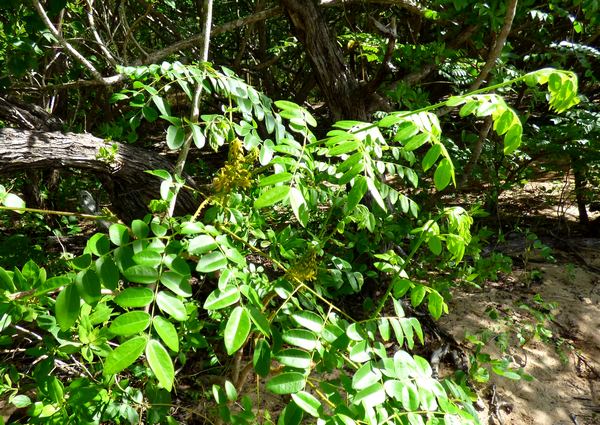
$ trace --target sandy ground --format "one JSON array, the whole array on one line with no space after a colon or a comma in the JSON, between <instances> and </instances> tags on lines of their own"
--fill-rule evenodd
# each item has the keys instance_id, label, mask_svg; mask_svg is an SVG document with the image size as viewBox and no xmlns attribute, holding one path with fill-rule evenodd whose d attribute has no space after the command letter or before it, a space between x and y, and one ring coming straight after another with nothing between
<instances>
[{"instance_id":1,"label":"sandy ground","mask_svg":"<svg viewBox=\"0 0 600 425\"><path fill-rule=\"evenodd\" d=\"M535 337L522 346L515 345L504 355L494 342L488 342L483 351L497 358L509 356L514 368L523 367L525 372L536 378L531 382L511 380L492 374L489 383L480 385L478 392L485 406L481 413L482 424L524 425L600 425L600 273L582 264L577 266L576 259L569 261L569 254L555 251L556 263L529 263L528 270L538 269L541 273L541 280L527 285L524 270L516 271L494 283L490 283L480 289L457 294L449 306L450 314L441 319L441 326L459 341L464 341L465 332L474 333L486 329L498 332L507 331L513 335L519 327L533 321L533 317L517 306L525 301L531 301L537 293L547 302L554 302L558 305L551 313L554 319L546 325L553 333L553 337L547 342ZM578 254L586 258L588 265L600 267L600 239L569 240L569 245L579 247ZM504 320L492 320L486 313L486 309L493 308L507 313ZM559 342L564 354L562 361L557 349ZM493 392L496 398L491 402Z\"/></svg>"}]
</instances>

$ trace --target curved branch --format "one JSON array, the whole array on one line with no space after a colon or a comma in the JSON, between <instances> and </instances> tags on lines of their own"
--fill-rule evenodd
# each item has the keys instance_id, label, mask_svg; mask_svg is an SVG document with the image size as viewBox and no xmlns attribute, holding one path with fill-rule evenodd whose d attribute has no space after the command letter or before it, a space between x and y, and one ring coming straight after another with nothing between
<instances>
[{"instance_id":1,"label":"curved branch","mask_svg":"<svg viewBox=\"0 0 600 425\"><path fill-rule=\"evenodd\" d=\"M507 5L507 9L502 29L496 40L495 44L489 53L488 58L485 64L477 78L468 89L468 91L473 91L479 88L487 77L494 66L502 51L506 43L507 38L510 32L516 11L518 0L508 0Z\"/></svg>"},{"instance_id":2,"label":"curved branch","mask_svg":"<svg viewBox=\"0 0 600 425\"><path fill-rule=\"evenodd\" d=\"M95 39L110 65L117 67L117 62L110 51L107 47L97 30L95 23L93 14L94 12L93 8L93 4L94 0L87 0L87 7L88 5L87 13L88 21L90 25L90 28Z\"/></svg>"},{"instance_id":3,"label":"curved branch","mask_svg":"<svg viewBox=\"0 0 600 425\"><path fill-rule=\"evenodd\" d=\"M57 29L50 20L42 6L38 0L32 0L35 8L49 30L56 39L70 54L74 59L81 63L84 67L88 69L95 79L99 81L103 81L103 77L96 69L91 62L90 62L82 55L69 43L63 38Z\"/></svg>"}]
</instances>

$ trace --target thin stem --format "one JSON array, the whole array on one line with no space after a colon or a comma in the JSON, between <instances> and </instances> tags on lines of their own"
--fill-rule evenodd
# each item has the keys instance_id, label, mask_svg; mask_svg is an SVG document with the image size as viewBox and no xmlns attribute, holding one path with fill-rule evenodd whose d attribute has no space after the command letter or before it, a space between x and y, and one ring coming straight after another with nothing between
<instances>
[{"instance_id":1,"label":"thin stem","mask_svg":"<svg viewBox=\"0 0 600 425\"><path fill-rule=\"evenodd\" d=\"M423 230L419 239L414 247L404 261L401 268L397 273L402 273L406 268L408 264L412 259L426 238L425 237L426 232L428 231L432 224L442 217L443 214L441 214L428 226ZM370 318L373 319L377 318L383 309L393 289L393 285L390 283L387 288L385 293L381 299L375 311Z\"/></svg>"},{"instance_id":2,"label":"thin stem","mask_svg":"<svg viewBox=\"0 0 600 425\"><path fill-rule=\"evenodd\" d=\"M63 38L57 29L50 20L48 16L39 1L40 0L33 0L33 4L39 15L51 33L56 39L71 55L75 59L88 69L95 79L104 83L104 79L100 73L90 61L89 61L70 44Z\"/></svg>"},{"instance_id":3,"label":"thin stem","mask_svg":"<svg viewBox=\"0 0 600 425\"><path fill-rule=\"evenodd\" d=\"M114 222L118 221L114 217L108 216L94 215L82 213L51 210L38 209L34 208L18 207L14 207L0 206L0 210L20 212L41 213L39 214L49 215L72 216L86 219L95 220L105 220Z\"/></svg>"}]
</instances>

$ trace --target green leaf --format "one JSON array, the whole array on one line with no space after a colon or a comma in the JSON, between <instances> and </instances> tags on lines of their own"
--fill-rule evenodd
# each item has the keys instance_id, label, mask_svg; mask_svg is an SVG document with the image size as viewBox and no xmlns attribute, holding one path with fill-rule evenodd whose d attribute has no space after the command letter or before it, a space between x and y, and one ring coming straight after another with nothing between
<instances>
[{"instance_id":1,"label":"green leaf","mask_svg":"<svg viewBox=\"0 0 600 425\"><path fill-rule=\"evenodd\" d=\"M170 392L172 388L175 376L173 362L167 350L156 340L152 339L147 343L145 351L148 363L158 380L159 386Z\"/></svg>"},{"instance_id":2,"label":"green leaf","mask_svg":"<svg viewBox=\"0 0 600 425\"><path fill-rule=\"evenodd\" d=\"M387 211L386 206L382 197L376 185L375 181L371 178L366 178L367 185L368 189L371 194L371 195L378 205L383 211Z\"/></svg>"},{"instance_id":3,"label":"green leaf","mask_svg":"<svg viewBox=\"0 0 600 425\"><path fill-rule=\"evenodd\" d=\"M305 384L305 378L303 374L295 372L285 372L277 375L267 382L266 386L267 390L275 394L280 394L278 395L296 393L304 388Z\"/></svg>"},{"instance_id":4,"label":"green leaf","mask_svg":"<svg viewBox=\"0 0 600 425\"><path fill-rule=\"evenodd\" d=\"M64 275L60 276L55 276L48 279L39 287L37 289L35 293L36 296L50 292L61 287L66 286L72 282L72 275ZM1 267L0 269L0 274L6 273ZM15 288L11 288L10 291L15 293L16 289Z\"/></svg>"},{"instance_id":5,"label":"green leaf","mask_svg":"<svg viewBox=\"0 0 600 425\"><path fill-rule=\"evenodd\" d=\"M233 285L228 285L221 290L217 289L212 292L206 299L203 307L207 310L215 310L223 308L229 306L239 301L240 295L240 291L238 287Z\"/></svg>"},{"instance_id":6,"label":"green leaf","mask_svg":"<svg viewBox=\"0 0 600 425\"><path fill-rule=\"evenodd\" d=\"M436 255L440 255L442 251L442 247L441 240L439 237L434 235L434 236L429 237L428 241L428 246L432 253Z\"/></svg>"},{"instance_id":7,"label":"green leaf","mask_svg":"<svg viewBox=\"0 0 600 425\"><path fill-rule=\"evenodd\" d=\"M357 150L361 145L360 141L354 139L352 140L347 140L340 143L333 147L328 149L328 156L337 156L351 152Z\"/></svg>"},{"instance_id":8,"label":"green leaf","mask_svg":"<svg viewBox=\"0 0 600 425\"><path fill-rule=\"evenodd\" d=\"M79 295L83 298L86 303L93 306L97 303L101 296L101 283L95 271L91 269L87 269L79 272L76 277L75 282Z\"/></svg>"},{"instance_id":9,"label":"green leaf","mask_svg":"<svg viewBox=\"0 0 600 425\"><path fill-rule=\"evenodd\" d=\"M347 215L353 212L353 211L363 198L368 189L366 177L362 176L357 176L354 180L354 184L348 194L347 202L344 208L344 214Z\"/></svg>"},{"instance_id":10,"label":"green leaf","mask_svg":"<svg viewBox=\"0 0 600 425\"><path fill-rule=\"evenodd\" d=\"M88 241L86 245L92 253L97 256L101 256L107 253L110 249L110 242L106 235L98 233L92 236Z\"/></svg>"},{"instance_id":11,"label":"green leaf","mask_svg":"<svg viewBox=\"0 0 600 425\"><path fill-rule=\"evenodd\" d=\"M402 393L402 389L404 386L403 381L391 379L384 382L384 388L386 393L391 397L401 402Z\"/></svg>"},{"instance_id":12,"label":"green leaf","mask_svg":"<svg viewBox=\"0 0 600 425\"><path fill-rule=\"evenodd\" d=\"M110 98L109 101L109 103L115 103L121 100L125 100L130 98L129 97L127 94L121 93L113 93Z\"/></svg>"},{"instance_id":13,"label":"green leaf","mask_svg":"<svg viewBox=\"0 0 600 425\"><path fill-rule=\"evenodd\" d=\"M91 255L89 254L84 254L71 260L71 265L76 269L81 270L86 269L91 265L92 259Z\"/></svg>"},{"instance_id":14,"label":"green leaf","mask_svg":"<svg viewBox=\"0 0 600 425\"><path fill-rule=\"evenodd\" d=\"M123 343L108 355L104 364L103 373L106 377L120 372L125 369L136 361L144 351L147 341L146 337L140 336L131 339Z\"/></svg>"},{"instance_id":15,"label":"green leaf","mask_svg":"<svg viewBox=\"0 0 600 425\"><path fill-rule=\"evenodd\" d=\"M181 321L187 320L187 314L185 306L182 301L171 295L170 295L163 291L159 291L156 297L156 302L159 308L164 312L168 314L176 320Z\"/></svg>"},{"instance_id":16,"label":"green leaf","mask_svg":"<svg viewBox=\"0 0 600 425\"><path fill-rule=\"evenodd\" d=\"M114 290L117 288L120 276L119 271L111 256L107 256L96 259L96 270L102 283L107 289Z\"/></svg>"},{"instance_id":17,"label":"green leaf","mask_svg":"<svg viewBox=\"0 0 600 425\"><path fill-rule=\"evenodd\" d=\"M434 182L436 189L440 191L447 187L453 177L454 170L451 162L447 158L443 158L440 162L434 174Z\"/></svg>"},{"instance_id":18,"label":"green leaf","mask_svg":"<svg viewBox=\"0 0 600 425\"><path fill-rule=\"evenodd\" d=\"M250 306L248 309L248 312L252 321L260 332L267 337L271 336L270 324L265 316L258 308Z\"/></svg>"},{"instance_id":19,"label":"green leaf","mask_svg":"<svg viewBox=\"0 0 600 425\"><path fill-rule=\"evenodd\" d=\"M241 306L236 306L232 312L227 322L224 332L224 341L227 352L230 355L234 353L242 347L246 340L250 332L251 324L250 318L245 308Z\"/></svg>"},{"instance_id":20,"label":"green leaf","mask_svg":"<svg viewBox=\"0 0 600 425\"><path fill-rule=\"evenodd\" d=\"M170 115L170 108L168 103L161 97L157 95L153 95L151 99L154 103L160 112L161 115L168 116Z\"/></svg>"},{"instance_id":21,"label":"green leaf","mask_svg":"<svg viewBox=\"0 0 600 425\"><path fill-rule=\"evenodd\" d=\"M337 184L342 185L344 185L348 183L353 179L358 176L358 174L362 172L365 168L365 164L363 161L359 162L349 169L338 179Z\"/></svg>"},{"instance_id":22,"label":"green leaf","mask_svg":"<svg viewBox=\"0 0 600 425\"><path fill-rule=\"evenodd\" d=\"M109 327L109 331L116 335L123 336L127 336L135 334L138 334L146 329L149 325L152 317L147 313L143 311L133 311L131 312L125 313L113 319L111 324Z\"/></svg>"},{"instance_id":23,"label":"green leaf","mask_svg":"<svg viewBox=\"0 0 600 425\"><path fill-rule=\"evenodd\" d=\"M192 289L189 281L189 277L180 274L172 271L166 271L161 274L160 278L160 282L169 289L176 294L183 297L188 297L192 296Z\"/></svg>"},{"instance_id":24,"label":"green leaf","mask_svg":"<svg viewBox=\"0 0 600 425\"><path fill-rule=\"evenodd\" d=\"M416 307L420 305L424 298L426 294L426 289L424 285L417 284L411 291L411 303L413 307Z\"/></svg>"},{"instance_id":25,"label":"green leaf","mask_svg":"<svg viewBox=\"0 0 600 425\"><path fill-rule=\"evenodd\" d=\"M138 265L134 265L124 270L123 274L127 280L131 282L149 284L155 283L158 279L158 272L155 268L146 266Z\"/></svg>"},{"instance_id":26,"label":"green leaf","mask_svg":"<svg viewBox=\"0 0 600 425\"><path fill-rule=\"evenodd\" d=\"M156 269L159 267L162 262L162 255L158 252L154 250L150 249L144 249L144 250L137 252L132 258L135 263L141 266L144 266ZM145 282L137 282L140 283L147 283Z\"/></svg>"},{"instance_id":27,"label":"green leaf","mask_svg":"<svg viewBox=\"0 0 600 425\"><path fill-rule=\"evenodd\" d=\"M2 202L6 207L13 208L25 208L26 206L25 202L18 196L14 194L10 193L8 193L4 198ZM22 214L22 211L18 212Z\"/></svg>"},{"instance_id":28,"label":"green leaf","mask_svg":"<svg viewBox=\"0 0 600 425\"><path fill-rule=\"evenodd\" d=\"M274 102L274 103L279 109L284 110L302 113L302 107L295 103L289 101L283 100L279 100Z\"/></svg>"},{"instance_id":29,"label":"green leaf","mask_svg":"<svg viewBox=\"0 0 600 425\"><path fill-rule=\"evenodd\" d=\"M149 106L144 106L142 109L142 114L147 121L149 122L153 122L158 118L158 114L156 110L153 108Z\"/></svg>"},{"instance_id":30,"label":"green leaf","mask_svg":"<svg viewBox=\"0 0 600 425\"><path fill-rule=\"evenodd\" d=\"M133 234L139 239L143 239L147 237L149 233L149 227L147 223L141 220L137 219L133 220L131 226Z\"/></svg>"},{"instance_id":31,"label":"green leaf","mask_svg":"<svg viewBox=\"0 0 600 425\"><path fill-rule=\"evenodd\" d=\"M117 295L114 300L117 305L124 308L135 308L144 307L148 305L153 301L154 297L153 291L148 288L140 288L132 287L124 290Z\"/></svg>"},{"instance_id":32,"label":"green leaf","mask_svg":"<svg viewBox=\"0 0 600 425\"><path fill-rule=\"evenodd\" d=\"M180 148L183 144L185 139L185 134L183 128L178 126L170 125L167 130L167 145L171 150L175 150Z\"/></svg>"},{"instance_id":33,"label":"green leaf","mask_svg":"<svg viewBox=\"0 0 600 425\"><path fill-rule=\"evenodd\" d=\"M406 120L406 118L405 117L398 114L393 114L393 113L389 115L388 115L380 120L377 124L379 128L386 128L396 124L399 122Z\"/></svg>"},{"instance_id":34,"label":"green leaf","mask_svg":"<svg viewBox=\"0 0 600 425\"><path fill-rule=\"evenodd\" d=\"M404 143L405 141L418 133L420 129L412 122L408 121L400 124L394 138L395 141Z\"/></svg>"},{"instance_id":35,"label":"green leaf","mask_svg":"<svg viewBox=\"0 0 600 425\"><path fill-rule=\"evenodd\" d=\"M516 117L513 111L509 109L506 109L499 118L494 121L493 129L496 131L498 135L502 135L512 127Z\"/></svg>"},{"instance_id":36,"label":"green leaf","mask_svg":"<svg viewBox=\"0 0 600 425\"><path fill-rule=\"evenodd\" d=\"M301 391L293 394L291 396L295 403L303 410L307 413L314 417L320 417L322 409L321 403L313 396L305 391Z\"/></svg>"},{"instance_id":37,"label":"green leaf","mask_svg":"<svg viewBox=\"0 0 600 425\"><path fill-rule=\"evenodd\" d=\"M371 408L378 405L383 403L386 397L384 388L381 383L376 383L363 389L357 393L353 400L353 403L356 404L362 403L366 408Z\"/></svg>"},{"instance_id":38,"label":"green leaf","mask_svg":"<svg viewBox=\"0 0 600 425\"><path fill-rule=\"evenodd\" d=\"M520 146L522 138L522 133L523 129L520 123L512 126L507 132L504 137L504 154L507 155L511 154L513 152Z\"/></svg>"},{"instance_id":39,"label":"green leaf","mask_svg":"<svg viewBox=\"0 0 600 425\"><path fill-rule=\"evenodd\" d=\"M302 226L305 227L308 223L308 211L307 207L306 202L302 193L298 188L292 187L290 190L290 205L295 216Z\"/></svg>"},{"instance_id":40,"label":"green leaf","mask_svg":"<svg viewBox=\"0 0 600 425\"><path fill-rule=\"evenodd\" d=\"M293 175L287 172L283 172L281 173L277 173L260 179L258 186L261 187L273 185L280 183L286 182L292 179Z\"/></svg>"},{"instance_id":41,"label":"green leaf","mask_svg":"<svg viewBox=\"0 0 600 425\"><path fill-rule=\"evenodd\" d=\"M278 418L277 425L299 425L302 423L303 415L303 411L298 407L294 401L290 401L290 402L282 411Z\"/></svg>"},{"instance_id":42,"label":"green leaf","mask_svg":"<svg viewBox=\"0 0 600 425\"><path fill-rule=\"evenodd\" d=\"M238 396L237 390L236 389L234 385L228 380L225 383L225 392L228 400L232 402L237 400Z\"/></svg>"},{"instance_id":43,"label":"green leaf","mask_svg":"<svg viewBox=\"0 0 600 425\"><path fill-rule=\"evenodd\" d=\"M276 186L271 188L263 193L256 199L254 203L254 207L258 209L273 205L284 200L288 195L290 190L290 186Z\"/></svg>"},{"instance_id":44,"label":"green leaf","mask_svg":"<svg viewBox=\"0 0 600 425\"><path fill-rule=\"evenodd\" d=\"M288 343L308 350L312 350L316 348L317 344L317 337L313 332L302 329L291 329L284 332L282 336L283 340Z\"/></svg>"},{"instance_id":45,"label":"green leaf","mask_svg":"<svg viewBox=\"0 0 600 425\"><path fill-rule=\"evenodd\" d=\"M428 133L421 133L412 137L405 143L404 148L407 151L412 151L417 149L420 147L429 140L430 136Z\"/></svg>"},{"instance_id":46,"label":"green leaf","mask_svg":"<svg viewBox=\"0 0 600 425\"><path fill-rule=\"evenodd\" d=\"M461 105L461 104L465 103L465 99L461 96L452 96L446 101L446 105L449 107L452 107Z\"/></svg>"},{"instance_id":47,"label":"green leaf","mask_svg":"<svg viewBox=\"0 0 600 425\"><path fill-rule=\"evenodd\" d=\"M261 148L259 152L259 161L262 166L266 165L272 160L275 146L271 140L267 139L262 144Z\"/></svg>"},{"instance_id":48,"label":"green leaf","mask_svg":"<svg viewBox=\"0 0 600 425\"><path fill-rule=\"evenodd\" d=\"M115 223L110 226L109 231L109 236L112 243L118 246L124 245L124 244L128 243L129 239L129 235L127 227L119 223Z\"/></svg>"},{"instance_id":49,"label":"green leaf","mask_svg":"<svg viewBox=\"0 0 600 425\"><path fill-rule=\"evenodd\" d=\"M292 319L299 325L312 331L316 333L321 333L323 329L324 323L323 319L317 314L310 311L305 310L297 313L292 314Z\"/></svg>"},{"instance_id":50,"label":"green leaf","mask_svg":"<svg viewBox=\"0 0 600 425\"><path fill-rule=\"evenodd\" d=\"M203 234L189 240L188 250L191 254L198 255L214 250L218 245L216 241L211 235Z\"/></svg>"},{"instance_id":51,"label":"green leaf","mask_svg":"<svg viewBox=\"0 0 600 425\"><path fill-rule=\"evenodd\" d=\"M459 112L459 116L462 117L469 115L474 112L477 108L479 104L480 103L476 100L472 100L474 99L467 98L465 103L462 107Z\"/></svg>"},{"instance_id":52,"label":"green leaf","mask_svg":"<svg viewBox=\"0 0 600 425\"><path fill-rule=\"evenodd\" d=\"M436 291L434 291L428 294L428 310L433 318L436 320L440 318L442 314L444 302L443 297Z\"/></svg>"},{"instance_id":53,"label":"green leaf","mask_svg":"<svg viewBox=\"0 0 600 425\"><path fill-rule=\"evenodd\" d=\"M271 350L268 342L264 339L260 339L257 343L254 351L253 360L253 365L256 372L259 376L266 377L270 373L271 361Z\"/></svg>"},{"instance_id":54,"label":"green leaf","mask_svg":"<svg viewBox=\"0 0 600 425\"><path fill-rule=\"evenodd\" d=\"M197 265L196 270L202 273L208 273L216 271L222 269L226 267L228 263L226 256L220 251L215 251L208 254L202 256L199 260Z\"/></svg>"},{"instance_id":55,"label":"green leaf","mask_svg":"<svg viewBox=\"0 0 600 425\"><path fill-rule=\"evenodd\" d=\"M169 321L161 316L155 316L152 321L153 327L161 339L167 346L169 348L175 352L179 352L179 338L175 326Z\"/></svg>"},{"instance_id":56,"label":"green leaf","mask_svg":"<svg viewBox=\"0 0 600 425\"><path fill-rule=\"evenodd\" d=\"M19 408L23 408L29 406L31 403L31 399L26 395L18 395L16 396L11 398L10 401L15 407Z\"/></svg>"},{"instance_id":57,"label":"green leaf","mask_svg":"<svg viewBox=\"0 0 600 425\"><path fill-rule=\"evenodd\" d=\"M195 145L198 149L202 149L204 147L206 140L205 136L200 127L196 124L191 124L192 134L193 140Z\"/></svg>"},{"instance_id":58,"label":"green leaf","mask_svg":"<svg viewBox=\"0 0 600 425\"><path fill-rule=\"evenodd\" d=\"M292 367L304 370L311 369L312 359L311 355L307 352L303 350L295 348L289 348L283 350L279 352L276 356L277 361L286 366Z\"/></svg>"},{"instance_id":59,"label":"green leaf","mask_svg":"<svg viewBox=\"0 0 600 425\"><path fill-rule=\"evenodd\" d=\"M349 353L349 358L353 361L359 363L363 363L369 361L371 357L371 352L368 346L366 341L360 341L352 346Z\"/></svg>"},{"instance_id":60,"label":"green leaf","mask_svg":"<svg viewBox=\"0 0 600 425\"><path fill-rule=\"evenodd\" d=\"M416 411L419 407L420 402L417 388L409 381L407 381L401 390L401 400L404 408L408 411Z\"/></svg>"},{"instance_id":61,"label":"green leaf","mask_svg":"<svg viewBox=\"0 0 600 425\"><path fill-rule=\"evenodd\" d=\"M68 330L76 321L79 315L80 305L80 298L77 289L73 284L64 288L59 294L56 299L55 308L55 314L57 323L62 331Z\"/></svg>"},{"instance_id":62,"label":"green leaf","mask_svg":"<svg viewBox=\"0 0 600 425\"><path fill-rule=\"evenodd\" d=\"M442 151L440 144L436 144L432 145L423 159L422 164L423 170L426 171L433 166L439 157Z\"/></svg>"},{"instance_id":63,"label":"green leaf","mask_svg":"<svg viewBox=\"0 0 600 425\"><path fill-rule=\"evenodd\" d=\"M380 380L382 376L382 374L378 368L373 368L372 362L368 362L363 365L357 370L352 378L352 388L359 390L366 388Z\"/></svg>"}]
</instances>

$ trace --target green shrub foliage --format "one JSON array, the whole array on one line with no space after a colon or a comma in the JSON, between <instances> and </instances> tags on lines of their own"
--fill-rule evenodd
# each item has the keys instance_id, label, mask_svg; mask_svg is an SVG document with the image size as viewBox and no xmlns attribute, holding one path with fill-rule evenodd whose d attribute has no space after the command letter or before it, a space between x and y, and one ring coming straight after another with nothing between
<instances>
[{"instance_id":1,"label":"green shrub foliage","mask_svg":"<svg viewBox=\"0 0 600 425\"><path fill-rule=\"evenodd\" d=\"M320 140L311 132L317 122L304 108L287 101L273 102L226 69L167 63L121 70L130 76L129 88L113 95L113 102L128 102L132 109L121 134L134 134L141 121L166 120L166 144L170 150L180 150L189 134L197 147L228 148L228 160L214 175L193 216L171 217L165 211L184 182L163 169L149 171L162 181L161 198L154 205L156 213L126 224L112 224L108 233L91 236L82 255L70 261L70 272L51 277L31 260L22 269L0 270L0 326L2 345L25 349L33 364L24 372L5 364L2 392L9 393L11 404L26 409L30 423L176 423L170 406L180 380L187 379L186 368L201 355L207 368L217 368L223 379L202 396L213 409L199 414L238 424L270 423L287 424L453 424L478 423L471 390L465 382L434 378L428 361L414 352L425 341L420 321L406 312L422 307L436 320L447 310L445 298L452 283L428 272L438 269L459 276L461 262L471 242L472 214L460 207L437 208L418 200L418 194L445 190L455 182L453 162L443 142L436 108L460 106L460 116L493 117L495 131L504 137L504 153L515 152L521 142L522 126L518 116L499 95L478 91L418 110L391 113L375 122L340 121ZM546 68L501 84L547 85L550 106L559 113L577 103L577 81L573 73ZM172 93L182 93L192 99L195 86L202 85L203 95L221 99L222 114L201 115L197 123L176 115L169 101ZM250 376L257 376L256 391L280 395L287 404L282 411L268 412L247 397ZM2 191L4 205L22 206L14 197Z\"/></svg>"}]
</instances>

